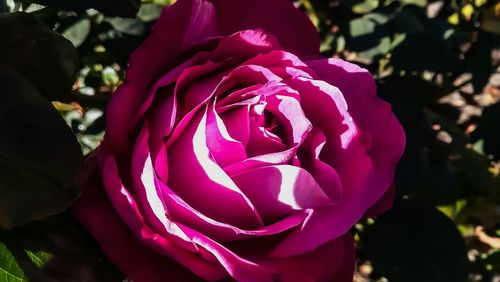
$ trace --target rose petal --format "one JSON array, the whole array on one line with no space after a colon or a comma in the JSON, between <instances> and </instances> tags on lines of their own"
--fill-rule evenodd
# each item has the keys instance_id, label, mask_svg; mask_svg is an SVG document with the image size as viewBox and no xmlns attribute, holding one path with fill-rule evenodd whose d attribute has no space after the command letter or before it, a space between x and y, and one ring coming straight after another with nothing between
<instances>
[{"instance_id":1,"label":"rose petal","mask_svg":"<svg viewBox=\"0 0 500 282\"><path fill-rule=\"evenodd\" d=\"M338 237L348 231L363 215L365 211L371 204L372 189L375 184L374 177L374 171L371 160L366 152L366 145L363 141L362 136L348 112L346 103L341 93L337 88L322 81L309 80L304 78L297 78L287 82L301 94L303 109L312 124L322 130L327 140L320 154L320 158L336 170L340 178L343 189L343 196L338 206L315 209L301 228L293 232L274 249L271 256L284 257L301 254L316 248L322 244Z\"/></svg>"},{"instance_id":2,"label":"rose petal","mask_svg":"<svg viewBox=\"0 0 500 282\"><path fill-rule=\"evenodd\" d=\"M256 256L248 255L252 258L248 258L244 255L239 255L208 237L194 230L184 227L186 234L190 234L192 240L204 248L214 256L227 271L233 279L237 281L254 282L266 282L281 281L292 282L315 281L325 281L348 282L352 280L354 268L354 243L350 234L345 235L336 240L330 242L302 256L279 259L267 258L261 255ZM249 243L246 248L258 253L261 246Z\"/></svg>"},{"instance_id":3,"label":"rose petal","mask_svg":"<svg viewBox=\"0 0 500 282\"><path fill-rule=\"evenodd\" d=\"M180 1L165 9L150 35L136 51L130 56L130 66L127 71L127 76L124 82L118 89L108 105L107 116L107 141L114 152L125 152L131 145L130 140L138 120L135 115L142 104L150 86L173 61L178 54L194 44L215 35L216 24L214 10L212 3L199 0L185 0ZM159 44L167 40L175 44Z\"/></svg>"},{"instance_id":4,"label":"rose petal","mask_svg":"<svg viewBox=\"0 0 500 282\"><path fill-rule=\"evenodd\" d=\"M354 241L351 235L348 233L335 240L329 242L312 251L300 256L285 258L281 260L266 260L265 258L261 260L257 259L256 262L264 266L276 270L275 279L279 281L295 282L312 281L323 281L346 282L351 282L353 278L355 263L355 254Z\"/></svg>"},{"instance_id":5,"label":"rose petal","mask_svg":"<svg viewBox=\"0 0 500 282\"><path fill-rule=\"evenodd\" d=\"M257 228L262 225L259 216L250 202L221 168L211 159L205 136L206 126L206 117L207 105L199 110L174 143L170 144L167 150L169 165L169 174L177 176L169 178L168 186L193 207L215 220L244 228Z\"/></svg>"},{"instance_id":6,"label":"rose petal","mask_svg":"<svg viewBox=\"0 0 500 282\"><path fill-rule=\"evenodd\" d=\"M243 65L247 64L252 65L259 65L265 67L269 69L274 73L284 79L289 79L293 77L301 76L313 79L314 71L295 55L285 51L279 50L274 50L264 54L260 54L254 57L243 63Z\"/></svg>"},{"instance_id":7,"label":"rose petal","mask_svg":"<svg viewBox=\"0 0 500 282\"><path fill-rule=\"evenodd\" d=\"M277 40L273 35L265 33L263 30L250 30L236 31L237 32L221 40L216 49L213 51L212 55L213 59L234 57L242 60L253 57L258 54L263 53L267 53L275 49L280 49L280 46Z\"/></svg>"},{"instance_id":8,"label":"rose petal","mask_svg":"<svg viewBox=\"0 0 500 282\"><path fill-rule=\"evenodd\" d=\"M223 63L214 63L209 60L206 64L189 67L184 70L177 80L174 92L176 97L179 99L180 115L181 117L207 100L214 94L216 89L222 78L221 70L225 64Z\"/></svg>"},{"instance_id":9,"label":"rose petal","mask_svg":"<svg viewBox=\"0 0 500 282\"><path fill-rule=\"evenodd\" d=\"M376 97L376 87L372 75L366 70L358 66L339 59L324 59L306 62L310 67L314 69L316 73L331 84L335 85L343 92L349 107L349 111L359 128L365 132L369 137L371 145L367 153L372 160L375 172L376 184L374 188L368 196L371 197L370 206L386 192L393 179L396 165L400 158L404 150L405 144L405 138L404 131L392 112L389 104ZM379 129L383 127L383 131Z\"/></svg>"},{"instance_id":10,"label":"rose petal","mask_svg":"<svg viewBox=\"0 0 500 282\"><path fill-rule=\"evenodd\" d=\"M274 74L268 69L264 67L257 65L243 65L239 66L233 70L226 76L225 76L221 82L221 87L219 87L218 92L219 95L232 88L237 85L240 86L250 86L256 84L264 84L270 81L277 82L281 81L282 79ZM229 82L234 82L228 86L223 85L225 84L229 84Z\"/></svg>"},{"instance_id":11,"label":"rose petal","mask_svg":"<svg viewBox=\"0 0 500 282\"><path fill-rule=\"evenodd\" d=\"M79 180L79 184L83 189L83 193L81 197L72 207L72 212L82 224L94 237L100 245L107 256L129 279L139 282L162 282L165 276L173 280L183 282L190 282L198 280L193 273L176 262L166 258L151 249L147 248L136 239L112 206L102 188L102 184L100 180L96 157L96 153L86 161L86 173L88 174Z\"/></svg>"},{"instance_id":12,"label":"rose petal","mask_svg":"<svg viewBox=\"0 0 500 282\"><path fill-rule=\"evenodd\" d=\"M250 170L260 167L265 166L281 164L288 164L295 154L297 150L298 146L294 146L286 150L260 155L249 158L241 162L233 164L224 168L227 174L231 176L243 173Z\"/></svg>"},{"instance_id":13,"label":"rose petal","mask_svg":"<svg viewBox=\"0 0 500 282\"><path fill-rule=\"evenodd\" d=\"M329 197L333 203L337 203L341 200L342 192L342 184L339 176L335 170L329 165L322 161L319 156L322 149L326 142L326 138L320 130L315 127L308 135L308 136L304 142L300 147L297 154L299 158L301 166L309 172L311 173L323 190Z\"/></svg>"},{"instance_id":14,"label":"rose petal","mask_svg":"<svg viewBox=\"0 0 500 282\"><path fill-rule=\"evenodd\" d=\"M216 13L218 32L222 35L228 35L241 30L252 29L263 29L266 33L274 35L283 47L298 55L317 55L319 51L320 40L317 32L311 22L305 14L294 7L292 3L286 0L276 0L272 1L262 0L255 0L251 1L243 0L212 0Z\"/></svg>"},{"instance_id":15,"label":"rose petal","mask_svg":"<svg viewBox=\"0 0 500 282\"><path fill-rule=\"evenodd\" d=\"M166 149L163 141L165 136L169 135L173 129L176 118L177 108L177 102L175 96L168 93L161 93L165 95L158 95L155 100L147 116L147 119L150 126L150 133L149 144L151 152L151 156L155 165L155 171L163 181L167 181L168 177L168 164L166 158Z\"/></svg>"},{"instance_id":16,"label":"rose petal","mask_svg":"<svg viewBox=\"0 0 500 282\"><path fill-rule=\"evenodd\" d=\"M129 227L138 241L145 245L168 257L172 258L195 273L203 277L219 277L222 275L218 265L213 264L198 256L197 251L197 247L193 245L188 249L182 248L187 246L189 238L179 226L173 222L169 222L167 233L162 232L162 236L149 228L146 223L137 203L125 187L121 184L119 179L115 176L117 173L114 161L111 157L105 157L102 161L103 183L110 200L122 219ZM176 244L182 240L186 241L183 245Z\"/></svg>"},{"instance_id":17,"label":"rose petal","mask_svg":"<svg viewBox=\"0 0 500 282\"><path fill-rule=\"evenodd\" d=\"M241 106L231 110L226 111L221 114L221 118L225 125L230 136L232 136L246 146L250 137L250 121L249 112L250 106Z\"/></svg>"},{"instance_id":18,"label":"rose petal","mask_svg":"<svg viewBox=\"0 0 500 282\"><path fill-rule=\"evenodd\" d=\"M308 132L311 130L312 126L310 122L306 117L297 99L282 95L279 92L274 95L268 96L266 100L267 104L265 109L273 114L284 128L286 132L284 133L287 140L292 145L301 144L306 137Z\"/></svg>"},{"instance_id":19,"label":"rose petal","mask_svg":"<svg viewBox=\"0 0 500 282\"><path fill-rule=\"evenodd\" d=\"M299 225L307 217L307 212L296 212L275 223L260 228L249 230L241 229L232 225L216 221L193 208L165 185L161 184L165 203L173 220L181 223L219 242L223 242L247 239L247 238L267 236L279 234Z\"/></svg>"},{"instance_id":20,"label":"rose petal","mask_svg":"<svg viewBox=\"0 0 500 282\"><path fill-rule=\"evenodd\" d=\"M311 175L305 170L298 167L287 165L277 165L273 166L262 167L237 175L232 176L232 178L245 195L252 201L260 214L266 222L271 222L275 219L291 213L295 210L303 210L309 208L314 208L331 205L332 203Z\"/></svg>"},{"instance_id":21,"label":"rose petal","mask_svg":"<svg viewBox=\"0 0 500 282\"><path fill-rule=\"evenodd\" d=\"M212 156L219 165L223 167L246 159L245 146L239 141L231 137L226 128L224 123L215 111L215 103L211 103L209 107L207 118L206 130L205 134L206 138L206 142Z\"/></svg>"},{"instance_id":22,"label":"rose petal","mask_svg":"<svg viewBox=\"0 0 500 282\"><path fill-rule=\"evenodd\" d=\"M386 212L392 207L394 200L396 196L396 187L394 183L393 183L380 199L367 210L364 217L372 217L377 216Z\"/></svg>"}]
</instances>

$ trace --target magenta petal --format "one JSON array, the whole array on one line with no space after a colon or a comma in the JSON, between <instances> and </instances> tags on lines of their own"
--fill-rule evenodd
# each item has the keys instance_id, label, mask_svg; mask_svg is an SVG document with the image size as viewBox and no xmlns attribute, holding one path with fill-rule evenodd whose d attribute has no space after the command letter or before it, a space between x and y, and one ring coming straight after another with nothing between
<instances>
[{"instance_id":1,"label":"magenta petal","mask_svg":"<svg viewBox=\"0 0 500 282\"><path fill-rule=\"evenodd\" d=\"M260 155L249 158L241 162L233 164L224 168L225 171L231 176L243 173L250 170L260 167L274 165L283 164L287 164L293 157L297 150L298 146L294 146L286 150Z\"/></svg>"},{"instance_id":2,"label":"magenta petal","mask_svg":"<svg viewBox=\"0 0 500 282\"><path fill-rule=\"evenodd\" d=\"M280 277L278 281L294 282L313 281L352 282L353 280L355 261L355 249L354 241L351 234L347 233L339 238L331 241L323 245L316 249L301 256L273 260L269 260L267 263L258 261L261 265L270 267L276 271L276 278Z\"/></svg>"},{"instance_id":3,"label":"magenta petal","mask_svg":"<svg viewBox=\"0 0 500 282\"><path fill-rule=\"evenodd\" d=\"M246 239L248 238L273 235L283 232L299 225L306 218L307 212L295 213L273 224L252 230L246 230L224 223L216 221L210 218L193 208L165 185L161 184L165 203L172 219L198 231L219 242L223 242Z\"/></svg>"},{"instance_id":4,"label":"magenta petal","mask_svg":"<svg viewBox=\"0 0 500 282\"><path fill-rule=\"evenodd\" d=\"M249 86L255 84L264 84L270 81L277 82L283 80L268 69L264 67L257 65L243 65L238 67L233 70L226 76L225 76L221 82L221 85L228 82L233 81L235 82L235 86L239 86L244 85Z\"/></svg>"},{"instance_id":5,"label":"magenta petal","mask_svg":"<svg viewBox=\"0 0 500 282\"><path fill-rule=\"evenodd\" d=\"M163 181L167 181L168 177L168 164L166 158L166 154L165 145L163 141L165 137L169 135L173 129L176 118L176 100L174 95L170 95L170 93L164 93L164 95L158 95L155 102L149 111L147 118L150 129L149 145L151 152L151 156L155 165L155 171Z\"/></svg>"},{"instance_id":6,"label":"magenta petal","mask_svg":"<svg viewBox=\"0 0 500 282\"><path fill-rule=\"evenodd\" d=\"M342 258L342 263L337 269L337 270L330 281L347 282L351 282L353 279L356 262L356 256L355 243L353 238L350 233L346 233L342 238L344 248Z\"/></svg>"},{"instance_id":7,"label":"magenta petal","mask_svg":"<svg viewBox=\"0 0 500 282\"><path fill-rule=\"evenodd\" d=\"M368 207L373 203L375 197L373 190L376 184L371 160L366 152L366 145L363 141L362 136L347 111L347 106L341 92L336 88L324 82L304 79L296 79L288 83L300 92L305 113L314 126L318 126L323 132L327 140L321 151L320 159L336 170L339 176L343 188L341 201L336 206L320 208L313 211L302 227L291 233L273 250L272 255L278 257L285 257L301 254L316 248L320 245L338 237L345 233L361 218Z\"/></svg>"},{"instance_id":8,"label":"magenta petal","mask_svg":"<svg viewBox=\"0 0 500 282\"><path fill-rule=\"evenodd\" d=\"M235 281L256 282L273 282L272 270L261 266L249 260L239 256L224 246L203 234L184 226L183 227L186 233L190 235L191 240L198 245L203 247L207 253L216 258L220 264L230 275Z\"/></svg>"},{"instance_id":9,"label":"magenta petal","mask_svg":"<svg viewBox=\"0 0 500 282\"><path fill-rule=\"evenodd\" d=\"M206 129L206 142L211 154L217 163L221 166L225 166L237 162L242 161L246 159L245 146L239 141L233 138L230 135L227 130L224 123L215 111L214 103L210 104L208 111Z\"/></svg>"},{"instance_id":10,"label":"magenta petal","mask_svg":"<svg viewBox=\"0 0 500 282\"><path fill-rule=\"evenodd\" d=\"M374 191L372 191L373 198L370 205L383 195L390 185L393 179L396 165L400 158L404 150L405 144L405 138L404 131L392 112L389 104L383 101L376 96L376 88L375 83L370 73L366 70L358 66L339 59L323 59L306 62L323 79L339 88L344 95L349 108L349 112L360 129L368 135L371 145L367 153L370 157L374 165L375 175L377 185Z\"/></svg>"},{"instance_id":11,"label":"magenta petal","mask_svg":"<svg viewBox=\"0 0 500 282\"><path fill-rule=\"evenodd\" d=\"M176 244L181 239L185 241L190 239L178 225L172 222L168 223L168 232L159 232L163 235L168 235L167 238L157 233L148 226L140 210L138 204L129 192L123 185L118 177L118 172L113 157L109 156L100 156L103 176L103 184L109 199L122 219L128 226L133 233L137 240L147 247L151 248L165 256L172 258L198 275L210 279L216 279L216 277L223 277L224 275L219 266L211 263L198 256L195 245L191 243L190 251ZM189 245L183 244L185 248Z\"/></svg>"},{"instance_id":12,"label":"magenta petal","mask_svg":"<svg viewBox=\"0 0 500 282\"><path fill-rule=\"evenodd\" d=\"M367 210L365 214L365 217L372 217L377 216L386 212L392 207L394 200L396 196L396 187L394 183L393 183L380 199Z\"/></svg>"},{"instance_id":13,"label":"magenta petal","mask_svg":"<svg viewBox=\"0 0 500 282\"><path fill-rule=\"evenodd\" d=\"M281 77L285 79L289 79L293 77L301 76L313 79L314 71L308 66L299 58L295 55L281 50L273 50L273 51L266 53L258 55L254 57L243 63L244 64L255 65L259 65L267 68L271 70L276 74Z\"/></svg>"},{"instance_id":14,"label":"magenta petal","mask_svg":"<svg viewBox=\"0 0 500 282\"><path fill-rule=\"evenodd\" d=\"M81 198L73 205L72 210L74 214L85 227L94 237L103 249L107 256L129 279L139 282L162 282L167 276L176 281L188 282L199 281L188 269L169 259L149 248L139 241L124 222L113 205L110 202L102 187L100 180L97 161L101 152L97 150L86 162L86 171L87 175L83 175L79 181L79 185L84 188ZM217 270L219 274L211 277L216 277L220 278L224 276L224 271Z\"/></svg>"},{"instance_id":15,"label":"magenta petal","mask_svg":"<svg viewBox=\"0 0 500 282\"><path fill-rule=\"evenodd\" d=\"M266 100L267 102L265 109L272 113L279 121L286 132L287 142L292 145L300 144L305 138L308 132L311 130L312 126L310 122L306 117L297 99L281 95L278 92L276 95L268 96Z\"/></svg>"},{"instance_id":16,"label":"magenta petal","mask_svg":"<svg viewBox=\"0 0 500 282\"><path fill-rule=\"evenodd\" d=\"M340 202L342 194L342 184L339 176L335 170L329 165L322 161L319 157L321 150L326 142L326 138L319 129L315 128L309 134L304 142L300 147L298 151L298 156L302 167L311 173L323 190L330 198L335 203Z\"/></svg>"},{"instance_id":17,"label":"magenta petal","mask_svg":"<svg viewBox=\"0 0 500 282\"><path fill-rule=\"evenodd\" d=\"M250 138L246 148L247 156L251 157L273 153L287 150L288 148L282 141L279 137L273 134L257 124L254 119L251 119L250 124Z\"/></svg>"},{"instance_id":18,"label":"magenta petal","mask_svg":"<svg viewBox=\"0 0 500 282\"><path fill-rule=\"evenodd\" d=\"M209 61L206 63L185 68L176 81L174 92L179 102L179 111L181 116L190 111L209 99L214 93L222 77L221 72L227 61L216 63Z\"/></svg>"},{"instance_id":19,"label":"magenta petal","mask_svg":"<svg viewBox=\"0 0 500 282\"><path fill-rule=\"evenodd\" d=\"M320 42L318 33L312 23L304 13L296 9L290 1L284 0L276 0L272 1L262 0L212 0L210 1L214 6L216 15L218 31L221 35L228 35L242 30L251 29L263 29L266 33L274 35L283 47L298 55L318 55Z\"/></svg>"},{"instance_id":20,"label":"magenta petal","mask_svg":"<svg viewBox=\"0 0 500 282\"><path fill-rule=\"evenodd\" d=\"M249 114L249 106L244 106L224 112L220 115L227 129L229 134L239 141L246 146L250 137L250 132L249 125L250 127Z\"/></svg>"},{"instance_id":21,"label":"magenta petal","mask_svg":"<svg viewBox=\"0 0 500 282\"><path fill-rule=\"evenodd\" d=\"M248 258L242 254L241 255L234 252L208 237L194 230L184 227L186 234L190 234L191 240L203 248L218 260L234 280L248 282L269 282L278 281L289 282L322 281L349 282L352 278L354 267L354 243L350 234L345 235L336 240L329 242L321 247L302 256L280 259L268 258L260 256ZM259 245L255 245L254 250L259 253Z\"/></svg>"},{"instance_id":22,"label":"magenta petal","mask_svg":"<svg viewBox=\"0 0 500 282\"><path fill-rule=\"evenodd\" d=\"M113 96L107 110L107 140L114 151L123 152L132 145L130 135L135 131L135 126L138 121L135 116L144 99L144 95L148 94L148 89L153 83L181 52L194 44L216 34L214 30L216 24L215 19L215 12L211 3L199 0L183 0L176 3L163 11L151 34L144 42L130 57L130 66L127 72L127 76L124 82ZM174 44L158 44L167 40ZM128 126L123 126L124 122Z\"/></svg>"},{"instance_id":23,"label":"magenta petal","mask_svg":"<svg viewBox=\"0 0 500 282\"><path fill-rule=\"evenodd\" d=\"M218 113L223 113L226 111L237 108L243 104L238 102L242 101L242 100L254 99L259 94L258 90L264 85L262 84L255 84L250 86L249 86L238 89L228 94L222 95L224 93L218 93L224 97L218 99L216 106ZM218 92L222 92L222 89L218 89ZM245 103L249 105L253 103ZM240 104L235 106L235 103Z\"/></svg>"},{"instance_id":24,"label":"magenta petal","mask_svg":"<svg viewBox=\"0 0 500 282\"><path fill-rule=\"evenodd\" d=\"M169 174L177 176L169 178L168 186L189 204L204 214L218 221L234 225L243 228L257 228L263 224L251 203L222 169L211 157L206 142L206 116L207 106L198 110L198 111L176 140L167 148L167 156L169 164Z\"/></svg>"},{"instance_id":25,"label":"magenta petal","mask_svg":"<svg viewBox=\"0 0 500 282\"><path fill-rule=\"evenodd\" d=\"M301 210L309 208L316 208L331 205L332 203L311 175L305 170L298 167L287 165L277 165L273 166L261 167L232 177L235 182L245 194L254 204L264 220L273 220L282 216L289 214L295 210Z\"/></svg>"},{"instance_id":26,"label":"magenta petal","mask_svg":"<svg viewBox=\"0 0 500 282\"><path fill-rule=\"evenodd\" d=\"M133 152L131 162L131 179L132 193L137 204L137 209L139 210L143 220L153 231L167 238L175 244L192 251L197 251L194 245L178 227L167 218L167 212L164 206L161 196L161 190L159 187L159 182L154 171L153 164L149 154L148 142L148 127L146 123L138 136Z\"/></svg>"},{"instance_id":27,"label":"magenta petal","mask_svg":"<svg viewBox=\"0 0 500 282\"><path fill-rule=\"evenodd\" d=\"M276 38L272 34L267 34L261 30L243 30L222 39L217 47L212 54L212 57L216 59L234 57L240 59L250 58L260 53L266 53L272 50L281 48Z\"/></svg>"}]
</instances>

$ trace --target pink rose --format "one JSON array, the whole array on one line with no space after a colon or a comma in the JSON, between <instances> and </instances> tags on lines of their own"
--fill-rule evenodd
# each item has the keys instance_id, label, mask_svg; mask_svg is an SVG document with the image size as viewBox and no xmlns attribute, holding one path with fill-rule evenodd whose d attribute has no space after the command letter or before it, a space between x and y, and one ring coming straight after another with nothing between
<instances>
[{"instance_id":1,"label":"pink rose","mask_svg":"<svg viewBox=\"0 0 500 282\"><path fill-rule=\"evenodd\" d=\"M310 21L287 0L178 0L174 5L164 10L151 35L132 56L126 80L111 101L107 113L107 132L104 142L88 161L81 181L83 196L74 209L78 218L94 236L113 263L134 282L216 280L225 279L243 281L352 281L354 262L354 245L349 229L368 212L373 215L391 205L391 186L395 168L404 148L404 135L388 104L377 98L374 80L366 70L342 60L319 58L319 37Z\"/></svg>"}]
</instances>

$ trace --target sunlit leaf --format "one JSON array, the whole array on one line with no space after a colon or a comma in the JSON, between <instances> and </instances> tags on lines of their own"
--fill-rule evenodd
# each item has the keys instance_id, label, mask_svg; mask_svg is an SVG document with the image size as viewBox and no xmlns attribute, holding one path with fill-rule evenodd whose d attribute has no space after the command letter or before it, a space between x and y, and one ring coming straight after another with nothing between
<instances>
[{"instance_id":1,"label":"sunlit leaf","mask_svg":"<svg viewBox=\"0 0 500 282\"><path fill-rule=\"evenodd\" d=\"M6 245L0 242L0 281L11 282L28 282L29 280L25 276L23 271L16 262L14 257Z\"/></svg>"}]
</instances>

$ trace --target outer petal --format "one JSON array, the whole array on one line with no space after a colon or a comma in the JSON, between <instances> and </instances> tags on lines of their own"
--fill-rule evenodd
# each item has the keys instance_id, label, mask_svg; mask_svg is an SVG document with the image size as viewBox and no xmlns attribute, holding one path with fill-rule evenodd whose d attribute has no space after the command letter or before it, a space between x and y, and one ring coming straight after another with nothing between
<instances>
[{"instance_id":1,"label":"outer petal","mask_svg":"<svg viewBox=\"0 0 500 282\"><path fill-rule=\"evenodd\" d=\"M393 183L381 198L365 212L365 217L372 217L377 216L386 212L392 207L394 200L396 196L396 187L394 183Z\"/></svg>"},{"instance_id":2,"label":"outer petal","mask_svg":"<svg viewBox=\"0 0 500 282\"><path fill-rule=\"evenodd\" d=\"M348 233L335 240L329 242L321 246L317 249L302 256L294 257L287 259L280 263L278 262L274 267L282 272L281 281L292 282L312 281L325 282L349 282L353 281L353 277L355 264L355 247L353 239L350 233Z\"/></svg>"},{"instance_id":3,"label":"outer petal","mask_svg":"<svg viewBox=\"0 0 500 282\"><path fill-rule=\"evenodd\" d=\"M118 173L115 161L111 156L103 154L99 160L103 176L103 184L108 198L121 218L130 229L135 237L144 247L148 247L167 257L172 258L198 275L210 280L220 279L225 275L218 264L214 264L206 257L199 257L201 249L189 240L189 236L179 225L173 222L168 222L166 226L169 230L157 232L149 226L140 210L138 203L134 197L126 188L118 177ZM154 194L149 191L149 196L154 196ZM150 212L144 216L151 216ZM150 222L155 218L150 217Z\"/></svg>"},{"instance_id":4,"label":"outer petal","mask_svg":"<svg viewBox=\"0 0 500 282\"><path fill-rule=\"evenodd\" d=\"M350 234L346 234L335 240L329 242L316 249L301 256L290 257L282 259L269 258L261 254L262 244L243 241L240 243L244 246L244 250L240 249L236 252L204 235L194 230L180 226L190 236L191 240L212 254L226 270L234 280L244 282L269 282L273 281L292 282L302 282L306 281L317 282L347 282L352 281L352 277L354 265L354 243Z\"/></svg>"},{"instance_id":5,"label":"outer petal","mask_svg":"<svg viewBox=\"0 0 500 282\"><path fill-rule=\"evenodd\" d=\"M222 35L228 35L244 29L262 29L267 33L274 35L284 48L298 55L317 55L319 51L320 40L318 34L313 25L306 15L295 8L291 2L287 0L275 0L271 1L265 0L209 0L214 6L217 16L217 20L218 32Z\"/></svg>"},{"instance_id":6,"label":"outer petal","mask_svg":"<svg viewBox=\"0 0 500 282\"><path fill-rule=\"evenodd\" d=\"M96 161L96 153L86 161L86 172L79 180L79 184L83 189L82 197L73 205L72 210L74 214L85 227L94 237L103 249L110 260L130 279L137 282L162 282L164 277L168 277L174 281L191 282L189 281L200 281L191 272L174 261L170 260L139 243L117 213L105 194L100 178L99 168Z\"/></svg>"},{"instance_id":7,"label":"outer petal","mask_svg":"<svg viewBox=\"0 0 500 282\"><path fill-rule=\"evenodd\" d=\"M358 66L339 59L321 59L306 62L322 79L339 88L344 95L349 108L349 112L358 126L366 135L371 145L367 152L372 161L375 172L375 179L376 184L375 189L371 192L374 198L371 204L374 204L376 200L381 198L388 189L393 180L396 165L402 155L405 145L405 136L402 127L392 112L390 105L377 97L375 83L370 73L366 70Z\"/></svg>"},{"instance_id":8,"label":"outer petal","mask_svg":"<svg viewBox=\"0 0 500 282\"><path fill-rule=\"evenodd\" d=\"M323 132L327 140L320 153L320 159L334 168L338 173L342 186L342 197L337 206L320 208L314 210L301 228L290 233L273 251L271 255L277 257L285 257L301 254L316 248L322 244L334 239L345 233L362 217L366 210L379 197L375 191L374 170L371 160L366 152L367 146L363 141L362 135L349 113L343 96L339 89L322 81L318 81L298 78L288 82L291 86L299 91L304 111L313 125L319 127Z\"/></svg>"},{"instance_id":9,"label":"outer petal","mask_svg":"<svg viewBox=\"0 0 500 282\"><path fill-rule=\"evenodd\" d=\"M161 76L163 71L171 65L173 61L179 54L195 44L215 35L215 12L211 3L199 0L181 0L163 11L151 34L141 46L130 56L130 64L124 84L119 88L108 106L107 119L107 140L114 151L123 152L132 146L130 135L135 131L135 126L138 121L135 115L150 87L156 79Z\"/></svg>"}]
</instances>

